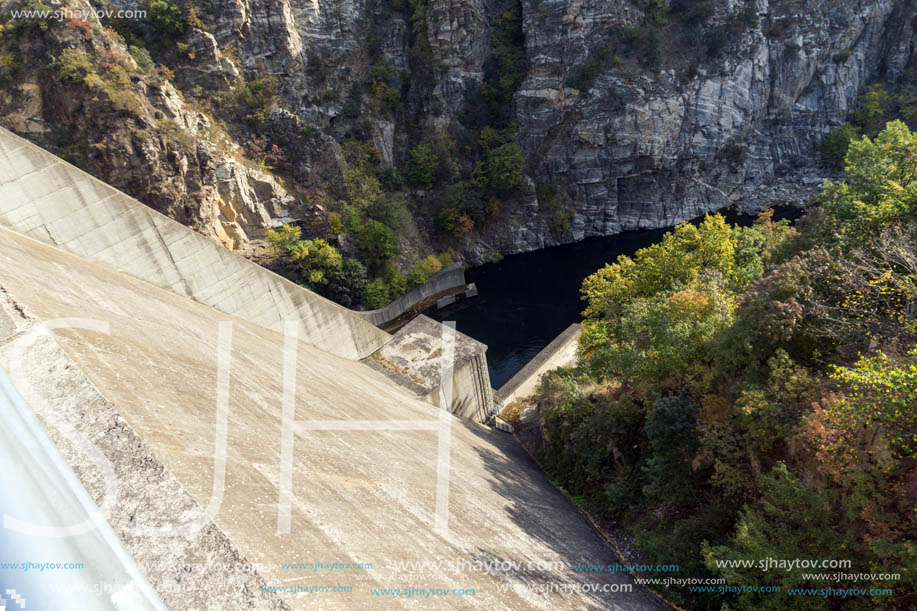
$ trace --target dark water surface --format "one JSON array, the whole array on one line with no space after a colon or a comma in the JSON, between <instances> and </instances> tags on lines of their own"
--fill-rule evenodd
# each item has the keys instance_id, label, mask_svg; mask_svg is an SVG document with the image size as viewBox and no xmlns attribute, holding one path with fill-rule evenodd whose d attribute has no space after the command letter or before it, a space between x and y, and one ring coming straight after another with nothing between
<instances>
[{"instance_id":1,"label":"dark water surface","mask_svg":"<svg viewBox=\"0 0 917 611\"><path fill-rule=\"evenodd\" d=\"M628 232L611 236L590 238L580 242L507 257L498 262L470 269L466 273L466 281L476 283L480 296L428 314L439 320L455 320L457 330L488 345L487 357L492 386L498 389L571 323L580 322L585 303L580 299L580 288L585 278L622 254L632 255L635 251L659 241L669 229ZM752 224L756 217L725 214L729 223ZM798 210L778 210L774 218L795 218L799 216Z\"/></svg>"}]
</instances>

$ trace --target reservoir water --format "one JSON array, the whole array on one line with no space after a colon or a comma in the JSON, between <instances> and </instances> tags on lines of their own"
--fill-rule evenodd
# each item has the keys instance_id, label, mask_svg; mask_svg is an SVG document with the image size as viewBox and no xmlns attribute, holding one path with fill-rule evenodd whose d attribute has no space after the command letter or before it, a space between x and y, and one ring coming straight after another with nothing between
<instances>
[{"instance_id":1,"label":"reservoir water","mask_svg":"<svg viewBox=\"0 0 917 611\"><path fill-rule=\"evenodd\" d=\"M636 251L659 241L670 228L627 232L611 236L590 238L580 242L506 257L498 262L470 269L466 273L467 282L475 282L480 296L428 314L441 321L455 320L457 330L488 345L487 358L493 388L498 389L570 324L581 321L581 313L585 305L580 296L582 280L622 254L632 255ZM729 222L748 225L757 217L724 213ZM775 214L775 218L797 218L801 212L795 209L780 209Z\"/></svg>"}]
</instances>

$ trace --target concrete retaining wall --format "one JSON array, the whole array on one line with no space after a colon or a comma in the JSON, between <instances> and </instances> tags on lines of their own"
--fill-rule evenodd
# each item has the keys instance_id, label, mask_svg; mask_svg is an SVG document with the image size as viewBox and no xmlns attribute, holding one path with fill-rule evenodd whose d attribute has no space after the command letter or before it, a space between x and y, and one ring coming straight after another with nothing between
<instances>
[{"instance_id":1,"label":"concrete retaining wall","mask_svg":"<svg viewBox=\"0 0 917 611\"><path fill-rule=\"evenodd\" d=\"M542 375L546 372L559 367L569 366L576 363L576 351L582 328L580 324L574 322L541 351L521 370L494 393L495 399L506 406L515 400L532 395L537 389Z\"/></svg>"},{"instance_id":2,"label":"concrete retaining wall","mask_svg":"<svg viewBox=\"0 0 917 611\"><path fill-rule=\"evenodd\" d=\"M358 316L376 326L382 326L399 317L415 305L440 293L456 288L465 286L464 266L459 263L446 268L430 277L424 285L416 287L399 298L382 308L360 312L353 312Z\"/></svg>"},{"instance_id":3,"label":"concrete retaining wall","mask_svg":"<svg viewBox=\"0 0 917 611\"><path fill-rule=\"evenodd\" d=\"M283 320L301 320L300 339L326 351L350 359L362 358L379 348L391 337L361 316L236 255L181 224L157 212L24 139L0 127L0 225L88 259L98 262L274 331L282 332Z\"/></svg>"},{"instance_id":4,"label":"concrete retaining wall","mask_svg":"<svg viewBox=\"0 0 917 611\"><path fill-rule=\"evenodd\" d=\"M489 425L493 411L493 392L490 386L486 356L483 352L476 355L469 361L453 372L451 412L460 417ZM423 397L423 400L439 408L441 400L439 387L437 389Z\"/></svg>"}]
</instances>

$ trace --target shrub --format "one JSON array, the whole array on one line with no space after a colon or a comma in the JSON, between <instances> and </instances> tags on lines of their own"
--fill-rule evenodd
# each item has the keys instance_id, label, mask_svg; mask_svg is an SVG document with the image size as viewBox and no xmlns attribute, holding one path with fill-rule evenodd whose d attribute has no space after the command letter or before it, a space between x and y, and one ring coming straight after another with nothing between
<instances>
[{"instance_id":1,"label":"shrub","mask_svg":"<svg viewBox=\"0 0 917 611\"><path fill-rule=\"evenodd\" d=\"M332 211L328 215L328 222L329 226L334 233L339 235L344 232L345 226L340 213Z\"/></svg>"},{"instance_id":2,"label":"shrub","mask_svg":"<svg viewBox=\"0 0 917 611\"><path fill-rule=\"evenodd\" d=\"M715 28L706 35L705 52L709 58L717 58L723 54L729 41L728 26L722 25Z\"/></svg>"},{"instance_id":3,"label":"shrub","mask_svg":"<svg viewBox=\"0 0 917 611\"><path fill-rule=\"evenodd\" d=\"M288 250L288 255L293 263L301 270L303 280L311 287L326 285L329 281L332 274L340 270L343 262L342 257L335 247L320 239L301 240L294 243Z\"/></svg>"},{"instance_id":4,"label":"shrub","mask_svg":"<svg viewBox=\"0 0 917 611\"><path fill-rule=\"evenodd\" d=\"M885 119L889 116L894 100L881 82L869 87L865 93L858 99L858 107L854 115L854 122L869 135L873 135L879 132L884 126Z\"/></svg>"},{"instance_id":5,"label":"shrub","mask_svg":"<svg viewBox=\"0 0 917 611\"><path fill-rule=\"evenodd\" d=\"M443 269L444 265L437 256L430 254L420 264L424 272L429 276L437 273Z\"/></svg>"},{"instance_id":6,"label":"shrub","mask_svg":"<svg viewBox=\"0 0 917 611\"><path fill-rule=\"evenodd\" d=\"M295 243L301 239L301 228L297 226L293 225L284 224L279 230L268 230L265 238L276 254L282 255L286 255Z\"/></svg>"},{"instance_id":7,"label":"shrub","mask_svg":"<svg viewBox=\"0 0 917 611\"><path fill-rule=\"evenodd\" d=\"M880 445L898 459L906 459L917 455L917 368L917 349L913 349L906 357L897 363L881 351L870 357L862 357L851 367L835 367L832 377L843 383L848 394L836 408L837 417L849 431L870 426L880 426L884 432Z\"/></svg>"},{"instance_id":8,"label":"shrub","mask_svg":"<svg viewBox=\"0 0 917 611\"><path fill-rule=\"evenodd\" d=\"M86 52L80 49L67 48L63 50L59 56L54 61L59 76L62 80L74 82L83 82L88 75L96 72L96 65Z\"/></svg>"},{"instance_id":9,"label":"shrub","mask_svg":"<svg viewBox=\"0 0 917 611\"><path fill-rule=\"evenodd\" d=\"M389 288L385 281L380 276L367 283L362 293L362 302L367 308L374 309L381 308L390 302L389 295Z\"/></svg>"},{"instance_id":10,"label":"shrub","mask_svg":"<svg viewBox=\"0 0 917 611\"><path fill-rule=\"evenodd\" d=\"M836 184L827 182L817 200L826 212L825 224L834 239L847 245L865 244L876 234L880 227L890 221L917 218L917 173L914 169L914 160L917 156L917 137L901 121L892 121L874 140L867 137L851 142L847 152L845 171L847 182Z\"/></svg>"},{"instance_id":11,"label":"shrub","mask_svg":"<svg viewBox=\"0 0 917 611\"><path fill-rule=\"evenodd\" d=\"M525 47L525 38L522 25L522 3L518 0L505 0L498 8L491 43L491 54L483 67L483 82L480 89L480 94L488 117L481 117L482 121L489 124L502 126L509 122L513 95L524 78L526 62Z\"/></svg>"},{"instance_id":12,"label":"shrub","mask_svg":"<svg viewBox=\"0 0 917 611\"><path fill-rule=\"evenodd\" d=\"M413 288L425 284L429 278L428 275L420 263L416 264L409 274L407 279L409 288Z\"/></svg>"},{"instance_id":13,"label":"shrub","mask_svg":"<svg viewBox=\"0 0 917 611\"><path fill-rule=\"evenodd\" d=\"M404 294L407 290L408 282L406 277L397 266L389 262L384 265L382 276L389 288L389 300L393 300Z\"/></svg>"},{"instance_id":14,"label":"shrub","mask_svg":"<svg viewBox=\"0 0 917 611\"><path fill-rule=\"evenodd\" d=\"M146 11L147 17L153 28L169 37L176 37L184 32L186 26L186 22L182 10L180 6L167 0L144 0L143 5Z\"/></svg>"},{"instance_id":15,"label":"shrub","mask_svg":"<svg viewBox=\"0 0 917 611\"><path fill-rule=\"evenodd\" d=\"M763 493L761 503L744 507L730 544L719 546L703 545L703 552L708 569L735 585L779 586L782 593L789 588L815 588L830 584L818 573L805 580L801 571L744 569L724 564L723 560L756 562L762 558L831 558L840 549L848 549L845 538L838 529L826 498L800 481L782 462L776 465L770 473L760 477L760 485ZM738 602L743 609L786 609L786 603L773 595L756 593L758 586L739 596ZM814 608L826 608L818 603Z\"/></svg>"},{"instance_id":16,"label":"shrub","mask_svg":"<svg viewBox=\"0 0 917 611\"><path fill-rule=\"evenodd\" d=\"M154 67L154 63L151 58L149 53L145 48L134 45L129 45L129 52L137 64L139 70L145 73L150 71Z\"/></svg>"},{"instance_id":17,"label":"shrub","mask_svg":"<svg viewBox=\"0 0 917 611\"><path fill-rule=\"evenodd\" d=\"M553 214L551 221L552 230L556 233L560 234L564 234L570 230L570 219L565 210L557 209Z\"/></svg>"},{"instance_id":18,"label":"shrub","mask_svg":"<svg viewBox=\"0 0 917 611\"><path fill-rule=\"evenodd\" d=\"M486 165L488 185L498 193L505 195L510 193L522 185L525 174L525 161L521 147L513 141L488 151Z\"/></svg>"},{"instance_id":19,"label":"shrub","mask_svg":"<svg viewBox=\"0 0 917 611\"><path fill-rule=\"evenodd\" d=\"M436 180L437 170L437 158L430 144L426 143L420 143L410 151L406 175L409 181L416 186L423 188L428 188L432 187Z\"/></svg>"},{"instance_id":20,"label":"shrub","mask_svg":"<svg viewBox=\"0 0 917 611\"><path fill-rule=\"evenodd\" d=\"M690 29L696 28L707 22L714 15L714 8L711 0L672 0L670 6L670 12L681 16L681 21Z\"/></svg>"},{"instance_id":21,"label":"shrub","mask_svg":"<svg viewBox=\"0 0 917 611\"><path fill-rule=\"evenodd\" d=\"M639 4L640 8L644 11L645 21L652 26L665 26L668 22L668 8L666 0L641 0Z\"/></svg>"},{"instance_id":22,"label":"shrub","mask_svg":"<svg viewBox=\"0 0 917 611\"><path fill-rule=\"evenodd\" d=\"M270 76L257 78L240 87L236 94L236 101L250 111L245 117L248 121L263 121L265 117L265 112L274 101L278 92L279 86L277 80Z\"/></svg>"},{"instance_id":23,"label":"shrub","mask_svg":"<svg viewBox=\"0 0 917 611\"><path fill-rule=\"evenodd\" d=\"M350 306L360 301L368 280L367 270L363 264L352 258L345 258L340 269L332 273L326 286L319 292L344 306Z\"/></svg>"},{"instance_id":24,"label":"shrub","mask_svg":"<svg viewBox=\"0 0 917 611\"><path fill-rule=\"evenodd\" d=\"M832 129L822 141L821 150L822 155L830 164L839 169L843 168L845 159L850 143L858 137L858 130L851 123L847 122L842 126Z\"/></svg>"},{"instance_id":25,"label":"shrub","mask_svg":"<svg viewBox=\"0 0 917 611\"><path fill-rule=\"evenodd\" d=\"M18 62L15 54L5 51L0 51L0 82L12 80L18 71Z\"/></svg>"},{"instance_id":26,"label":"shrub","mask_svg":"<svg viewBox=\"0 0 917 611\"><path fill-rule=\"evenodd\" d=\"M465 214L452 207L444 207L439 212L437 216L437 225L440 230L451 234L456 238L460 238L473 230L474 226L473 220Z\"/></svg>"},{"instance_id":27,"label":"shrub","mask_svg":"<svg viewBox=\"0 0 917 611\"><path fill-rule=\"evenodd\" d=\"M404 197L400 195L394 195L386 197L380 197L367 208L367 215L371 218L376 220L382 223L392 230L396 235L402 235L406 233L411 225L412 221L412 216Z\"/></svg>"},{"instance_id":28,"label":"shrub","mask_svg":"<svg viewBox=\"0 0 917 611\"><path fill-rule=\"evenodd\" d=\"M399 252L398 241L391 229L382 223L373 219L369 219L362 223L357 231L358 247L365 260L374 265L379 265Z\"/></svg>"},{"instance_id":29,"label":"shrub","mask_svg":"<svg viewBox=\"0 0 917 611\"><path fill-rule=\"evenodd\" d=\"M567 77L565 81L566 85L584 92L590 90L596 79L605 67L610 57L610 49L603 48L574 69Z\"/></svg>"}]
</instances>

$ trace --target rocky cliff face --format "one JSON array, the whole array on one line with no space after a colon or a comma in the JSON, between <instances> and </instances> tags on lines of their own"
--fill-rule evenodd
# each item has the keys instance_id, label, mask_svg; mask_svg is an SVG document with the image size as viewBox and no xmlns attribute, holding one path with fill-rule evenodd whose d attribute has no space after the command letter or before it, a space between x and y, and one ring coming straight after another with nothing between
<instances>
[{"instance_id":1,"label":"rocky cliff face","mask_svg":"<svg viewBox=\"0 0 917 611\"><path fill-rule=\"evenodd\" d=\"M172 83L167 70L142 73L125 45L111 30L90 27L77 20L68 20L63 27L32 28L33 23L14 32L23 57L47 58L30 64L20 61L13 75L0 88L0 112L4 126L43 145L105 181L190 226L232 250L250 254L252 237L262 237L267 229L295 216L307 217L311 214L276 179L243 156L242 149L205 114L191 107ZM217 48L210 47L210 57L217 65L212 71L225 81ZM64 48L74 53L61 60ZM207 56L203 44L200 49L205 65Z\"/></svg>"},{"instance_id":2,"label":"rocky cliff face","mask_svg":"<svg viewBox=\"0 0 917 611\"><path fill-rule=\"evenodd\" d=\"M757 23L728 44L721 57L685 67L674 57L656 74L627 74L625 69L604 70L588 90L572 90L563 83L577 64L589 60L608 25L639 21L628 1L617 2L539 2L537 7L526 3L525 22L530 69L514 103L521 140L528 157L530 174L539 180L563 184L573 201L572 237L608 234L628 229L669 225L724 206L799 199L803 191L776 191L782 179L810 185L822 173L815 170L819 142L829 128L845 121L861 88L882 74L900 74L914 55L913 33L907 4L884 0L873 2L824 2L772 3L762 0L752 4ZM504 250L538 247L541 233L536 223L527 223L499 246ZM726 21L744 6L739 1L716 6L719 21ZM662 54L679 55L679 48L668 48Z\"/></svg>"},{"instance_id":3,"label":"rocky cliff face","mask_svg":"<svg viewBox=\"0 0 917 611\"><path fill-rule=\"evenodd\" d=\"M819 166L818 144L828 130L846 120L864 86L879 79L895 82L915 60L914 9L911 0L671 0L670 5L649 0L521 0L525 71L508 110L527 164L525 184L503 202L499 214L456 243L467 261L480 262L494 256L638 228L660 227L734 204L750 210L774 202L800 201L828 170ZM183 92L203 101L229 95L245 80L271 75L279 85L277 103L256 129L240 122L227 128L234 151L264 134L283 145L296 186L292 195L264 171L245 166L199 139L208 129L208 116L184 109L169 86L134 85L151 106L148 129L162 114L199 142L176 153L166 142L134 137L122 142L132 155L95 164L103 178L149 202L152 176L181 204L152 203L218 238L229 247L243 249L283 218L308 218L320 225L325 203L343 199L341 141L354 136L373 143L384 161L403 168L409 148L431 132L454 142L458 162L475 134L462 119L469 91L481 84L494 51L494 27L508 3L495 0L217 0L201 16L203 24L186 30L180 42L191 49L172 63ZM5 124L22 133L48 131L47 88L37 79L20 78L17 86L4 90ZM388 67L387 84L400 93L399 104L386 107L365 91L381 58ZM416 211L430 205L431 194L407 191ZM549 204L537 200L538 185L549 185L556 196ZM418 220L420 240L444 240ZM120 6L139 8L140 2L121 0Z\"/></svg>"}]
</instances>

